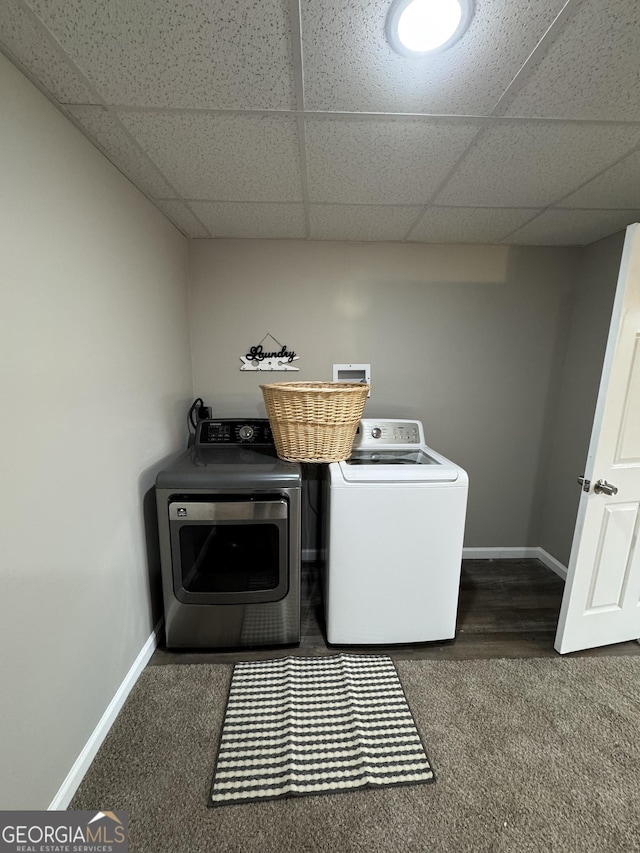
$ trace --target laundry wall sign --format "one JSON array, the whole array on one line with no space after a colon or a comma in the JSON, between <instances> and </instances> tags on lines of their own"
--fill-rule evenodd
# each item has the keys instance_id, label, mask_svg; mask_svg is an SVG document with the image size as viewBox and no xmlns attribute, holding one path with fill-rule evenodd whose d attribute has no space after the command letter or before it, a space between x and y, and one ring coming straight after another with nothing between
<instances>
[{"instance_id":1,"label":"laundry wall sign","mask_svg":"<svg viewBox=\"0 0 640 853\"><path fill-rule=\"evenodd\" d=\"M240 369L244 371L299 371L298 367L294 366L293 362L298 360L299 356L286 345L279 342L268 332L263 339L257 344L250 346L246 354L240 357L242 364Z\"/></svg>"}]
</instances>

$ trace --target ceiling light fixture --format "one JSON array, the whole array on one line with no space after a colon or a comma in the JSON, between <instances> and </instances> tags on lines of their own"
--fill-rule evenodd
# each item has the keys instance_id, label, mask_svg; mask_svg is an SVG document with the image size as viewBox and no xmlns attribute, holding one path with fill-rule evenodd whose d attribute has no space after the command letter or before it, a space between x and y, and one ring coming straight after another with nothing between
<instances>
[{"instance_id":1,"label":"ceiling light fixture","mask_svg":"<svg viewBox=\"0 0 640 853\"><path fill-rule=\"evenodd\" d=\"M473 0L394 0L389 10L386 27L387 39L394 50L403 56L417 57L445 50L461 37L467 28L473 12L472 4Z\"/></svg>"}]
</instances>

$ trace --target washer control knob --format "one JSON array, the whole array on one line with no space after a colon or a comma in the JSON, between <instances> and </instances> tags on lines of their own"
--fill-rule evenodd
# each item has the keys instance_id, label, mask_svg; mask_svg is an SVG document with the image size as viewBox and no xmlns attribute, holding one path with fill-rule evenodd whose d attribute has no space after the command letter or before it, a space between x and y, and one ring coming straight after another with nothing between
<instances>
[{"instance_id":1,"label":"washer control knob","mask_svg":"<svg viewBox=\"0 0 640 853\"><path fill-rule=\"evenodd\" d=\"M371 433L372 438L377 439L381 437L382 433L382 431L380 427L376 427L372 428Z\"/></svg>"},{"instance_id":2,"label":"washer control knob","mask_svg":"<svg viewBox=\"0 0 640 853\"><path fill-rule=\"evenodd\" d=\"M254 428L249 425L244 425L240 427L238 434L242 440L249 440L253 438L254 434Z\"/></svg>"}]
</instances>

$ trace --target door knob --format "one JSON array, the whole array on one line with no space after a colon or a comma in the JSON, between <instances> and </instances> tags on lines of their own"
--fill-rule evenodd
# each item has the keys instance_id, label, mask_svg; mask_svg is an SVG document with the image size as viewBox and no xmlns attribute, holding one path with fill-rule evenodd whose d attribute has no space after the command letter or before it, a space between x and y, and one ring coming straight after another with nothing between
<instances>
[{"instance_id":1,"label":"door knob","mask_svg":"<svg viewBox=\"0 0 640 853\"><path fill-rule=\"evenodd\" d=\"M605 480L599 479L594 485L594 492L598 494L615 495L618 493L618 489L615 485L610 484Z\"/></svg>"}]
</instances>

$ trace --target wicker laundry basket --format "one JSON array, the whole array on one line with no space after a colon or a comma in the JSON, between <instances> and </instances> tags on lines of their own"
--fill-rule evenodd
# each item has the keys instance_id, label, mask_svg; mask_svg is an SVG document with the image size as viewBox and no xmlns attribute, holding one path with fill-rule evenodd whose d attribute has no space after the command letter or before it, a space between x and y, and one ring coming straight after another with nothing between
<instances>
[{"instance_id":1,"label":"wicker laundry basket","mask_svg":"<svg viewBox=\"0 0 640 853\"><path fill-rule=\"evenodd\" d=\"M357 426L361 418L369 389L368 385L360 383L320 382L279 382L260 386L262 390L268 417L275 442L277 455L283 460L300 462L323 463L338 461L349 458Z\"/></svg>"}]
</instances>

